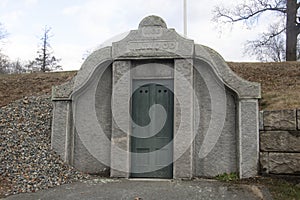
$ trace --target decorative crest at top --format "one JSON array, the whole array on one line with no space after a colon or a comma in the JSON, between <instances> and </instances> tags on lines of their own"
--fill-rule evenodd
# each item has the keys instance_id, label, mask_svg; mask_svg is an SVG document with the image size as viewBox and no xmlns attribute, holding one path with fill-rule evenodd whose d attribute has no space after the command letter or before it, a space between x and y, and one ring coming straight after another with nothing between
<instances>
[{"instance_id":1,"label":"decorative crest at top","mask_svg":"<svg viewBox=\"0 0 300 200\"><path fill-rule=\"evenodd\" d=\"M164 20L161 18L157 16L153 15L145 17L141 22L140 21L139 28L140 28L152 26L156 26L164 28L167 28L167 26Z\"/></svg>"}]
</instances>

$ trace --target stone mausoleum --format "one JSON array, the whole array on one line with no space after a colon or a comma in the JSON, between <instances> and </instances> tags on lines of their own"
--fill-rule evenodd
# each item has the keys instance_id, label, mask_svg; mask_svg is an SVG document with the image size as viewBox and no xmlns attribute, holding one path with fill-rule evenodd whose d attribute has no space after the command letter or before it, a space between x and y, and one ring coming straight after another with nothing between
<instances>
[{"instance_id":1,"label":"stone mausoleum","mask_svg":"<svg viewBox=\"0 0 300 200\"><path fill-rule=\"evenodd\" d=\"M242 178L255 176L258 171L258 142L259 138L258 107L258 100L261 94L259 84L246 81L235 74L228 66L220 55L208 47L194 43L194 41L181 36L173 29L169 29L162 18L155 16L148 16L141 21L137 30L132 30L124 39L114 42L109 46L94 51L85 61L75 77L70 81L62 85L53 88L52 100L54 105L51 143L52 147L67 163L84 172L105 175L112 177L139 178L179 178L210 177L225 173L236 173Z\"/></svg>"}]
</instances>

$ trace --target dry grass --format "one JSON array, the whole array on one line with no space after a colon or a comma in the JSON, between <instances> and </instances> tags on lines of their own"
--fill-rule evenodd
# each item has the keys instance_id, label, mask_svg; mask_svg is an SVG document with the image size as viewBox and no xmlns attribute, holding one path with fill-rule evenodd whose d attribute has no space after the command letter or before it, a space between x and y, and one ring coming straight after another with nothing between
<instances>
[{"instance_id":1,"label":"dry grass","mask_svg":"<svg viewBox=\"0 0 300 200\"><path fill-rule=\"evenodd\" d=\"M76 72L58 72L42 73L20 74L5 75L5 74L0 75L0 107L4 106L13 101L25 97L23 96L28 96L46 94L51 94L52 86L61 84L69 80L74 76Z\"/></svg>"},{"instance_id":2,"label":"dry grass","mask_svg":"<svg viewBox=\"0 0 300 200\"><path fill-rule=\"evenodd\" d=\"M296 109L295 108L300 109L300 62L265 63L238 63L228 62L228 64L235 73L247 80L261 83L262 89L262 98L260 102L260 109L265 110ZM5 105L14 100L19 99L25 96L44 94L50 94L53 85L58 85L72 78L77 72L71 72L37 73L30 74L12 75L0 75L0 107Z\"/></svg>"},{"instance_id":3,"label":"dry grass","mask_svg":"<svg viewBox=\"0 0 300 200\"><path fill-rule=\"evenodd\" d=\"M260 102L260 108L263 110L268 110L291 109L300 108L300 62L293 62L271 63L234 63L230 62L228 63L232 70L242 77L247 80L261 83L262 93L262 98Z\"/></svg>"}]
</instances>

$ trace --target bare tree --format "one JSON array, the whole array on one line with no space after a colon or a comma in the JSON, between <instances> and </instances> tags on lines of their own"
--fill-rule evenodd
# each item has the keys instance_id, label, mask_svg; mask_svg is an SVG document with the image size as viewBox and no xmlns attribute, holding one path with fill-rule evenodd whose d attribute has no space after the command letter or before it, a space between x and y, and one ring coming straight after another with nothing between
<instances>
[{"instance_id":1,"label":"bare tree","mask_svg":"<svg viewBox=\"0 0 300 200\"><path fill-rule=\"evenodd\" d=\"M8 34L6 30L2 24L0 22L0 38L1 42L4 38L6 38Z\"/></svg>"},{"instance_id":2,"label":"bare tree","mask_svg":"<svg viewBox=\"0 0 300 200\"><path fill-rule=\"evenodd\" d=\"M1 47L0 50L0 74L7 73L8 73L9 65L9 61L8 57L1 52ZM2 45L3 39L5 39L7 37L7 33L6 30L0 22L0 42Z\"/></svg>"},{"instance_id":3,"label":"bare tree","mask_svg":"<svg viewBox=\"0 0 300 200\"><path fill-rule=\"evenodd\" d=\"M9 57L2 53L0 47L0 74L16 74L38 71L33 67L37 65L35 65L35 61L28 61L28 63L24 62L23 62L19 59L18 59L14 61L10 60ZM8 35L7 31L6 30L0 22L0 42L1 44L5 43L3 41Z\"/></svg>"},{"instance_id":4,"label":"bare tree","mask_svg":"<svg viewBox=\"0 0 300 200\"><path fill-rule=\"evenodd\" d=\"M0 52L0 74L4 74L9 73L9 61L8 57Z\"/></svg>"},{"instance_id":5,"label":"bare tree","mask_svg":"<svg viewBox=\"0 0 300 200\"><path fill-rule=\"evenodd\" d=\"M300 25L298 19L297 12L300 5L296 0L247 0L240 4L239 4L232 8L227 8L220 6L215 7L213 20L217 22L233 23L242 21L249 26L254 25L262 15L270 12L276 14L278 21L272 22L270 22L269 31L261 34L258 40L248 41L246 45L246 52L256 56L261 60L267 60L271 59L275 61L283 61L281 60L293 61L297 60L297 37L300 32ZM279 20L282 24L277 24Z\"/></svg>"},{"instance_id":6,"label":"bare tree","mask_svg":"<svg viewBox=\"0 0 300 200\"><path fill-rule=\"evenodd\" d=\"M286 55L285 40L284 36L285 32L280 26L280 24L273 24L275 25L270 25L269 30L267 33L263 33L259 35L259 39L250 41L247 41L245 45L245 54L249 54L255 56L258 60L266 62L267 61L271 60L277 62L281 62L285 60L286 60Z\"/></svg>"},{"instance_id":7,"label":"bare tree","mask_svg":"<svg viewBox=\"0 0 300 200\"><path fill-rule=\"evenodd\" d=\"M49 71L57 70L61 70L63 68L58 64L60 61L60 59L58 59L54 56L52 55L53 53L50 43L50 38L53 36L49 35L51 28L45 27L44 30L43 35L41 39L41 45L38 51L37 50L38 56L39 57L35 58L35 64L40 67L40 71L44 72Z\"/></svg>"},{"instance_id":8,"label":"bare tree","mask_svg":"<svg viewBox=\"0 0 300 200\"><path fill-rule=\"evenodd\" d=\"M297 60L297 38L300 32L300 25L298 20L299 18L299 16L297 16L297 12L300 6L300 3L297 3L297 0L286 0L286 7L287 5L286 12L287 17L286 24L286 60L290 61Z\"/></svg>"}]
</instances>

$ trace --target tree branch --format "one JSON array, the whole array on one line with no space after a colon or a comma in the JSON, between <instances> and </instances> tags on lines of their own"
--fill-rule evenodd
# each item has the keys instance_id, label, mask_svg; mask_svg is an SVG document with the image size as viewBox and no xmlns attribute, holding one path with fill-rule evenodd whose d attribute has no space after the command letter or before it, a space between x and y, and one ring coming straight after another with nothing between
<instances>
[{"instance_id":1,"label":"tree branch","mask_svg":"<svg viewBox=\"0 0 300 200\"><path fill-rule=\"evenodd\" d=\"M247 3L239 4L236 6L232 8L225 8L221 5L216 7L215 8L213 12L215 13L213 20L216 21L223 18L223 22L234 22L251 20L249 19L259 17L259 15L267 11L269 11L274 12L272 11L278 12L284 14L286 14L286 0L277 0L273 1L263 0L249 0L249 2Z\"/></svg>"},{"instance_id":2,"label":"tree branch","mask_svg":"<svg viewBox=\"0 0 300 200\"><path fill-rule=\"evenodd\" d=\"M273 33L272 33L268 36L267 37L265 40L261 41L260 42L261 45L265 45L273 38L279 35L285 31L286 29L287 28L283 28L283 29L277 32Z\"/></svg>"},{"instance_id":3,"label":"tree branch","mask_svg":"<svg viewBox=\"0 0 300 200\"><path fill-rule=\"evenodd\" d=\"M286 9L284 8L264 8L266 9L262 9L254 12L250 9L249 9L251 13L251 14L243 16L238 16L240 17L236 18L235 19L227 14L224 14L220 12L218 13L218 17L224 17L228 19L232 22L236 22L244 20L247 20L266 11L275 11L279 12L278 11L285 14L286 13Z\"/></svg>"}]
</instances>

